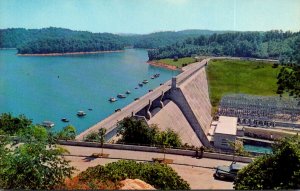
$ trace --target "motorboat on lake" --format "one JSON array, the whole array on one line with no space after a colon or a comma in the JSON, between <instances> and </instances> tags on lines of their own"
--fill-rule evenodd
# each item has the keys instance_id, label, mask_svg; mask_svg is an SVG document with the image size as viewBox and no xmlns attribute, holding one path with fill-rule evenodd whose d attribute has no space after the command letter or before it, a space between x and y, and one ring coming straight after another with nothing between
<instances>
[{"instance_id":1,"label":"motorboat on lake","mask_svg":"<svg viewBox=\"0 0 300 191\"><path fill-rule=\"evenodd\" d=\"M112 96L109 100L110 102L114 102L118 100L117 99L113 97Z\"/></svg>"},{"instance_id":2,"label":"motorboat on lake","mask_svg":"<svg viewBox=\"0 0 300 191\"><path fill-rule=\"evenodd\" d=\"M141 83L137 84L141 87L143 86L143 83Z\"/></svg>"},{"instance_id":3,"label":"motorboat on lake","mask_svg":"<svg viewBox=\"0 0 300 191\"><path fill-rule=\"evenodd\" d=\"M143 80L143 84L147 84L148 82L148 80Z\"/></svg>"},{"instance_id":4,"label":"motorboat on lake","mask_svg":"<svg viewBox=\"0 0 300 191\"><path fill-rule=\"evenodd\" d=\"M157 78L161 75L159 73L155 74L150 78L153 79Z\"/></svg>"},{"instance_id":5,"label":"motorboat on lake","mask_svg":"<svg viewBox=\"0 0 300 191\"><path fill-rule=\"evenodd\" d=\"M86 115L87 114L83 111L78 111L77 114L77 116L82 117Z\"/></svg>"},{"instance_id":6,"label":"motorboat on lake","mask_svg":"<svg viewBox=\"0 0 300 191\"><path fill-rule=\"evenodd\" d=\"M118 94L117 97L120 98L126 98L126 95L122 94Z\"/></svg>"},{"instance_id":7,"label":"motorboat on lake","mask_svg":"<svg viewBox=\"0 0 300 191\"><path fill-rule=\"evenodd\" d=\"M55 126L54 122L50 121L43 121L42 124L42 126L49 128L51 128Z\"/></svg>"},{"instance_id":8,"label":"motorboat on lake","mask_svg":"<svg viewBox=\"0 0 300 191\"><path fill-rule=\"evenodd\" d=\"M66 118L62 118L61 121L64 122L68 122L70 121Z\"/></svg>"},{"instance_id":9,"label":"motorboat on lake","mask_svg":"<svg viewBox=\"0 0 300 191\"><path fill-rule=\"evenodd\" d=\"M161 75L158 73L153 76L156 78L157 78Z\"/></svg>"},{"instance_id":10,"label":"motorboat on lake","mask_svg":"<svg viewBox=\"0 0 300 191\"><path fill-rule=\"evenodd\" d=\"M126 94L130 94L132 93L128 90L127 89Z\"/></svg>"}]
</instances>

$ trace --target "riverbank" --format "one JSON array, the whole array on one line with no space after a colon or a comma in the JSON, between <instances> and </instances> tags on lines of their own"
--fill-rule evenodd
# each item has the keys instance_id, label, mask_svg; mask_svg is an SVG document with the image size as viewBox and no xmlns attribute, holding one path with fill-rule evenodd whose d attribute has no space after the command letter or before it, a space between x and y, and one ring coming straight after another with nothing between
<instances>
[{"instance_id":1,"label":"riverbank","mask_svg":"<svg viewBox=\"0 0 300 191\"><path fill-rule=\"evenodd\" d=\"M165 68L170 70L174 70L181 71L181 69L180 69L175 66L169 65L161 62L155 61L147 61L147 63L153 66Z\"/></svg>"},{"instance_id":2,"label":"riverbank","mask_svg":"<svg viewBox=\"0 0 300 191\"><path fill-rule=\"evenodd\" d=\"M116 50L114 51L99 51L83 52L76 52L60 53L54 53L38 54L16 54L19 56L57 56L72 55L77 55L92 54L107 53L120 52L124 52L124 50Z\"/></svg>"}]
</instances>

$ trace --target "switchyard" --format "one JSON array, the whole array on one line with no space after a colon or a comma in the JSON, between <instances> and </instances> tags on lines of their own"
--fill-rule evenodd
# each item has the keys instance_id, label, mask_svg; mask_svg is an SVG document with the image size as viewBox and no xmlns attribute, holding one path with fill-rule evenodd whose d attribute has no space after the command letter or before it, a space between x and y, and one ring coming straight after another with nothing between
<instances>
[{"instance_id":1,"label":"switchyard","mask_svg":"<svg viewBox=\"0 0 300 191\"><path fill-rule=\"evenodd\" d=\"M225 116L238 117L238 124L243 125L255 127L274 127L276 126L283 127L300 128L300 105L298 100L291 98L271 96L257 96L241 94L232 94L228 95L225 95L221 100L217 116Z\"/></svg>"}]
</instances>

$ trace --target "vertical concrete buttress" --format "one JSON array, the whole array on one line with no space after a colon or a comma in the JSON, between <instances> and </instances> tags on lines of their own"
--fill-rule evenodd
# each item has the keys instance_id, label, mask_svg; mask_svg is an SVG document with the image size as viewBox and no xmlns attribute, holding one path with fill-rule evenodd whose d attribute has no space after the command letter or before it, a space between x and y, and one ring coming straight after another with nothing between
<instances>
[{"instance_id":1,"label":"vertical concrete buttress","mask_svg":"<svg viewBox=\"0 0 300 191\"><path fill-rule=\"evenodd\" d=\"M201 142L204 146L209 147L211 146L204 130L201 126L189 104L185 97L180 88L176 88L178 89L172 89L171 92L170 97L173 101L178 106L189 123L200 140Z\"/></svg>"}]
</instances>

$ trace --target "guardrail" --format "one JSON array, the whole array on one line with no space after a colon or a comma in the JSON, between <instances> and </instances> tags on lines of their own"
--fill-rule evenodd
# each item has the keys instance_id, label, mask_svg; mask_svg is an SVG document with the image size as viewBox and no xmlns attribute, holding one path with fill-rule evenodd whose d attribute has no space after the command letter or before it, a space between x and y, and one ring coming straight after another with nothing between
<instances>
[{"instance_id":1,"label":"guardrail","mask_svg":"<svg viewBox=\"0 0 300 191\"><path fill-rule=\"evenodd\" d=\"M113 149L124 150L138 151L149 152L163 153L164 152L161 148L152 146L141 146L135 145L115 144L108 144L104 143L103 148ZM207 158L223 160L234 161L233 160L238 162L249 163L253 161L253 158L249 157L239 156L221 153L207 152L203 152L203 153L202 157ZM89 147L95 147L100 148L101 144L99 143L93 142L73 141L67 141L59 140L58 143L62 145L76 146ZM166 148L164 153L171 154L189 156L196 156L197 151L193 150L183 149Z\"/></svg>"}]
</instances>

